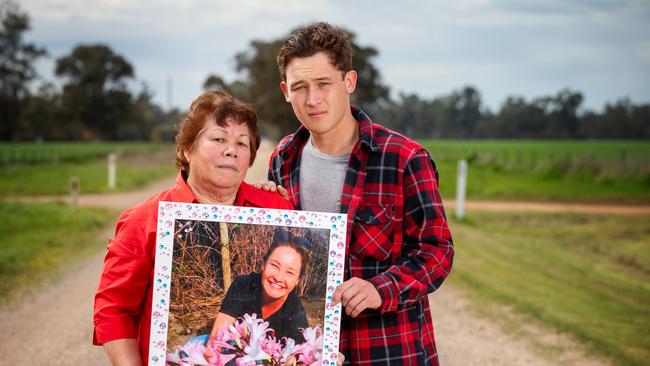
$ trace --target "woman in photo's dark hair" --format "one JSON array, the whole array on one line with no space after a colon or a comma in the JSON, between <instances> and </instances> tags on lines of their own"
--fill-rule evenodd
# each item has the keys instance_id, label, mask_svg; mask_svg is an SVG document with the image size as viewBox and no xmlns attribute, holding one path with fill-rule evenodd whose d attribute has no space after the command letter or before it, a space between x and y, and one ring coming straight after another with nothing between
<instances>
[{"instance_id":1,"label":"woman in photo's dark hair","mask_svg":"<svg viewBox=\"0 0 650 366\"><path fill-rule=\"evenodd\" d=\"M216 317L210 338L214 338L219 330L235 322L237 318L247 314L255 314L269 323L269 327L275 331L276 338L288 337L302 343L303 339L299 329L308 327L307 317L303 306L296 292L296 287L305 272L309 262L307 251L311 246L305 239L293 235L285 230L277 229L271 245L264 256L264 261L262 272L238 276L230 286L222 302L220 310Z\"/></svg>"}]
</instances>

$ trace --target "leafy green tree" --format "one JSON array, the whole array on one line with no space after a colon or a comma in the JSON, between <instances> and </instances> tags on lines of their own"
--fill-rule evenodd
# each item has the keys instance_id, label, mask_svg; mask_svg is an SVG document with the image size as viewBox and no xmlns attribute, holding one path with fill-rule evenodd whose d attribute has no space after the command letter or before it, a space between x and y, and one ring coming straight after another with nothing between
<instances>
[{"instance_id":1,"label":"leafy green tree","mask_svg":"<svg viewBox=\"0 0 650 366\"><path fill-rule=\"evenodd\" d=\"M601 114L590 112L585 113L579 120L579 134L588 139L650 139L650 104L645 104L635 105L627 98L623 98L612 104L607 104Z\"/></svg>"},{"instance_id":2,"label":"leafy green tree","mask_svg":"<svg viewBox=\"0 0 650 366\"><path fill-rule=\"evenodd\" d=\"M410 94L400 93L397 101L382 102L380 107L376 107L371 110L376 121L399 132L411 137L426 138L438 138L439 136L441 117L441 103L437 100L428 101L430 100L421 99L417 94Z\"/></svg>"},{"instance_id":3,"label":"leafy green tree","mask_svg":"<svg viewBox=\"0 0 650 366\"><path fill-rule=\"evenodd\" d=\"M218 90L222 89L224 90L228 89L228 85L220 76L215 74L210 74L206 79L203 85L203 89L207 91L210 90Z\"/></svg>"},{"instance_id":4,"label":"leafy green tree","mask_svg":"<svg viewBox=\"0 0 650 366\"><path fill-rule=\"evenodd\" d=\"M647 140L650 139L650 104L647 103L645 104L636 105L633 109L630 117L631 117L630 125L633 136L634 135L633 139L643 139Z\"/></svg>"},{"instance_id":5,"label":"leafy green tree","mask_svg":"<svg viewBox=\"0 0 650 366\"><path fill-rule=\"evenodd\" d=\"M511 139L515 138L534 139L542 138L548 119L544 109L536 103L527 103L524 98L518 97L508 97L501 107L497 115L492 118L484 120L477 128L477 137L482 138L498 138Z\"/></svg>"},{"instance_id":6,"label":"leafy green tree","mask_svg":"<svg viewBox=\"0 0 650 366\"><path fill-rule=\"evenodd\" d=\"M154 128L150 131L149 138L151 141L166 142L174 142L175 136L176 136L177 126L184 116L185 112L175 108L167 111L160 110L161 115L157 118L158 122Z\"/></svg>"},{"instance_id":7,"label":"leafy green tree","mask_svg":"<svg viewBox=\"0 0 650 366\"><path fill-rule=\"evenodd\" d=\"M228 92L232 95L242 100L249 101L250 99L249 92L250 88L248 84L244 81L240 80L236 80L232 83L228 83L220 76L216 74L210 74L204 82L203 87L204 91L213 90L224 90Z\"/></svg>"},{"instance_id":8,"label":"leafy green tree","mask_svg":"<svg viewBox=\"0 0 650 366\"><path fill-rule=\"evenodd\" d=\"M578 110L583 100L583 95L579 92L575 92L568 89L562 89L554 98L548 99L545 102L549 119L544 133L544 137L549 138L554 138L567 139L580 137L577 135L578 129Z\"/></svg>"},{"instance_id":9,"label":"leafy green tree","mask_svg":"<svg viewBox=\"0 0 650 366\"><path fill-rule=\"evenodd\" d=\"M62 138L65 132L58 123L57 113L60 102L60 96L52 83L45 83L40 87L36 93L28 98L22 110L16 130L15 135L18 140L58 140Z\"/></svg>"},{"instance_id":10,"label":"leafy green tree","mask_svg":"<svg viewBox=\"0 0 650 366\"><path fill-rule=\"evenodd\" d=\"M132 98L126 86L126 79L133 78L134 74L133 68L127 60L114 52L107 46L100 44L93 45L79 45L69 54L58 59L55 71L56 75L65 78L67 82L63 89L62 107L70 119L84 127L79 137L85 139L115 139L119 138L117 126L129 117Z\"/></svg>"},{"instance_id":11,"label":"leafy green tree","mask_svg":"<svg viewBox=\"0 0 650 366\"><path fill-rule=\"evenodd\" d=\"M174 124L181 119L175 120L170 118L174 114L169 114L163 111L161 107L152 102L153 94L149 89L146 84L143 84L142 89L132 101L128 114L128 118L118 126L118 140L141 140L174 141L166 135L161 135L162 131L173 130Z\"/></svg>"},{"instance_id":12,"label":"leafy green tree","mask_svg":"<svg viewBox=\"0 0 650 366\"><path fill-rule=\"evenodd\" d=\"M475 127L482 117L482 102L480 94L477 89L471 86L465 86L462 90L453 92L449 95L438 99L440 114L441 112L440 137L447 138L469 138L473 137Z\"/></svg>"},{"instance_id":13,"label":"leafy green tree","mask_svg":"<svg viewBox=\"0 0 650 366\"><path fill-rule=\"evenodd\" d=\"M352 103L356 104L365 108L369 106L388 101L389 97L389 88L383 84L380 72L372 62L379 53L374 47L364 47L359 45L356 41L356 37L354 33L348 31L351 41L353 49L353 69L357 71L358 75L357 86L355 91L352 96Z\"/></svg>"},{"instance_id":14,"label":"leafy green tree","mask_svg":"<svg viewBox=\"0 0 650 366\"><path fill-rule=\"evenodd\" d=\"M428 100L420 98L417 94L408 94L400 93L398 101L381 102L379 107L375 107L371 110L377 117L377 121L408 136L418 138L471 138L476 137L476 129L489 115L489 111L483 111L480 94L475 88L468 86L459 91L455 91L450 94Z\"/></svg>"},{"instance_id":15,"label":"leafy green tree","mask_svg":"<svg viewBox=\"0 0 650 366\"><path fill-rule=\"evenodd\" d=\"M37 75L34 65L35 61L46 54L46 50L26 41L23 38L25 33L30 30L30 20L28 14L22 12L17 4L11 1L2 1L0 5L0 119L2 123L0 127L0 140L17 139L16 132L22 110L29 95L29 82L35 79Z\"/></svg>"},{"instance_id":16,"label":"leafy green tree","mask_svg":"<svg viewBox=\"0 0 650 366\"><path fill-rule=\"evenodd\" d=\"M236 71L242 73L244 77L242 83L246 86L244 95L234 95L238 97L245 96L247 101L253 104L259 116L261 130L266 134L276 137L294 130L299 125L289 105L285 100L280 88L281 77L277 69L276 58L283 40L277 40L268 42L253 40L248 50L239 53L235 55Z\"/></svg>"}]
</instances>

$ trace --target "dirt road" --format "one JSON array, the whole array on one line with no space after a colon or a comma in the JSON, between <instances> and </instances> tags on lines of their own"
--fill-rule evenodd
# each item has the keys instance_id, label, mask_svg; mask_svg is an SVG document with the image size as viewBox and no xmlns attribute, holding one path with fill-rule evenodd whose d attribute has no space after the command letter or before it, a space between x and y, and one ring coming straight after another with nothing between
<instances>
[{"instance_id":1,"label":"dirt road","mask_svg":"<svg viewBox=\"0 0 650 366\"><path fill-rule=\"evenodd\" d=\"M537 202L515 201L467 201L465 205L465 211L499 211L510 212L521 211L534 212L557 213L607 214L628 215L650 215L650 206L646 205L625 205L603 204L575 203ZM452 210L456 205L455 200L444 200L445 207L448 212L453 212Z\"/></svg>"},{"instance_id":2,"label":"dirt road","mask_svg":"<svg viewBox=\"0 0 650 366\"><path fill-rule=\"evenodd\" d=\"M16 301L0 310L0 365L109 365L102 349L91 345L92 327L92 307L93 297L102 267L103 251L67 270L67 274L40 286L20 296ZM505 332L493 321L480 317L469 309L467 301L459 291L449 286L444 286L430 297L436 335L442 365L528 365L541 366L562 364L571 365L607 365L603 360L586 357L580 346L565 337L539 329L534 329L535 338L543 339L545 345L557 346L551 361L538 354L529 339L515 337ZM119 194L81 196L80 203L84 205L97 205L123 209L134 204L172 184L174 177L135 192ZM247 181L257 181L264 178L268 156L271 146L267 143L262 146L255 165L250 169ZM108 239L112 232L111 227L101 234L103 240Z\"/></svg>"}]
</instances>

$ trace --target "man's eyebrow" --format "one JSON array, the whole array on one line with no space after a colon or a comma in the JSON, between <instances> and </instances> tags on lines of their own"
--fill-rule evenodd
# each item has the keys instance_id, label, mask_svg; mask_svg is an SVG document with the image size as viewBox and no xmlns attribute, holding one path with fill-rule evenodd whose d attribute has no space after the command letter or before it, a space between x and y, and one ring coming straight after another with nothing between
<instances>
[{"instance_id":1,"label":"man's eyebrow","mask_svg":"<svg viewBox=\"0 0 650 366\"><path fill-rule=\"evenodd\" d=\"M332 80L332 77L330 76L322 76L320 77L319 77L311 79L311 80L320 81L328 81ZM291 84L291 87L301 85L307 82L307 80L302 79L296 81Z\"/></svg>"}]
</instances>

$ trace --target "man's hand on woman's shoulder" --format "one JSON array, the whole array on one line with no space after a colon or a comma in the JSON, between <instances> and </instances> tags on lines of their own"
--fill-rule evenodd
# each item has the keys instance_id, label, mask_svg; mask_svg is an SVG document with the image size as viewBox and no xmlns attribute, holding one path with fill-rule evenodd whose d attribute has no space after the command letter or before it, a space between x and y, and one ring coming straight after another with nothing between
<instances>
[{"instance_id":1,"label":"man's hand on woman's shoulder","mask_svg":"<svg viewBox=\"0 0 650 366\"><path fill-rule=\"evenodd\" d=\"M287 189L280 185L276 185L274 182L270 181L261 181L263 182L258 182L251 184L256 188L261 189L270 192L276 192L282 196L283 198L288 200L289 198Z\"/></svg>"}]
</instances>

